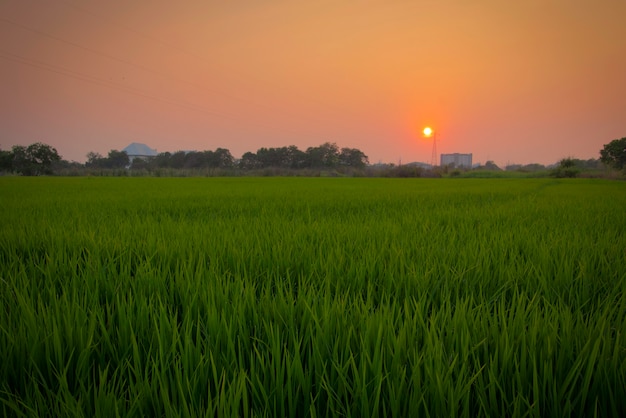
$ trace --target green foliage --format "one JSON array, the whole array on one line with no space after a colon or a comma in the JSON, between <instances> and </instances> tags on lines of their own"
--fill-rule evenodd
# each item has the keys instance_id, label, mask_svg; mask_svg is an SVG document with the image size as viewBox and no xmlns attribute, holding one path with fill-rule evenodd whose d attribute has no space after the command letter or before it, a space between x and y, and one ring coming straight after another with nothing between
<instances>
[{"instance_id":1,"label":"green foliage","mask_svg":"<svg viewBox=\"0 0 626 418\"><path fill-rule=\"evenodd\" d=\"M619 416L626 408L626 235L626 191L619 182L580 179L575 182L547 179L292 179L24 178L0 177L0 354L0 414L4 416L398 416Z\"/></svg>"},{"instance_id":2,"label":"green foliage","mask_svg":"<svg viewBox=\"0 0 626 418\"><path fill-rule=\"evenodd\" d=\"M600 160L605 164L616 169L621 170L626 167L626 137L620 139L616 139L607 144L605 144L603 149L600 152Z\"/></svg>"},{"instance_id":3,"label":"green foliage","mask_svg":"<svg viewBox=\"0 0 626 418\"><path fill-rule=\"evenodd\" d=\"M559 178L574 178L579 176L580 170L577 166L575 159L569 158L564 158L559 162L558 166L551 171L551 176Z\"/></svg>"}]
</instances>

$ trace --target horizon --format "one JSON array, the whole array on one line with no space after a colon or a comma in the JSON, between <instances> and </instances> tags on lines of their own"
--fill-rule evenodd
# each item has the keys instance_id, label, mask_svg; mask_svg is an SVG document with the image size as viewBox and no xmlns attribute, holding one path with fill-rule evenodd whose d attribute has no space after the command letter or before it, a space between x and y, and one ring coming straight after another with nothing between
<instances>
[{"instance_id":1,"label":"horizon","mask_svg":"<svg viewBox=\"0 0 626 418\"><path fill-rule=\"evenodd\" d=\"M137 141L159 151L228 149L236 159L246 152L293 145L302 150L328 142L363 151L371 163L430 162L433 141L423 137L422 128L431 126L437 136L437 154L471 153L475 162L492 161L500 167L513 164L553 164L564 158L597 159L604 144L626 136L626 81L626 26L620 21L626 13L626 2L603 0L590 5L563 0L546 3L535 0L516 5L489 0L476 5L457 0L439 2L340 4L329 1L309 3L275 1L228 4L194 1L178 4L143 0L96 2L22 0L0 4L0 75L2 81L0 149L40 142L53 146L66 161L85 162L88 151L105 155Z\"/></svg>"},{"instance_id":2,"label":"horizon","mask_svg":"<svg viewBox=\"0 0 626 418\"><path fill-rule=\"evenodd\" d=\"M593 160L599 160L599 156L596 158L579 158L568 156L560 158L553 162L544 164L536 162L520 163L510 162L502 165L492 160L478 161L474 161L472 153L439 153L438 161L441 155L462 154L467 154L472 155L472 169L478 166L482 166L489 162L496 164L499 168L504 169L505 167L518 165L523 166L539 164L546 167L557 165L563 159L571 158L582 161ZM181 152L187 153L191 153L209 151L214 151L217 149L206 149L163 151L153 148L149 144L134 142L129 144L125 147L120 149L111 149L103 153L98 153L102 158L106 158L109 151L117 151L126 152L125 149L133 145L145 146L159 154L166 153L173 154ZM402 161L401 159L395 162L369 161L368 166L385 165L392 165L397 166L419 164L417 165L431 166L431 162L414 160L408 161ZM60 157L68 162L75 163L85 164L87 159L84 161L68 160L59 152ZM242 156L231 155L235 161L240 161ZM261 147L270 149L275 148L282 148L280 147ZM258 150L246 151L256 153ZM341 150L341 144L336 144ZM304 152L306 149L298 149ZM319 146L324 144L317 144Z\"/></svg>"}]
</instances>

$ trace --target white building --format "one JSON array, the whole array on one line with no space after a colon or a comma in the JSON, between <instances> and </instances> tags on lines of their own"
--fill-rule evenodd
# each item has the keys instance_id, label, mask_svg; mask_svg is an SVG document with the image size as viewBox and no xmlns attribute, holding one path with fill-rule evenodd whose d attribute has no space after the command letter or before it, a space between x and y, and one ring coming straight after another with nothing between
<instances>
[{"instance_id":1,"label":"white building","mask_svg":"<svg viewBox=\"0 0 626 418\"><path fill-rule=\"evenodd\" d=\"M122 150L126 152L129 157L130 165L135 158L149 159L158 155L156 149L150 149L147 145L140 143L132 143Z\"/></svg>"},{"instance_id":2,"label":"white building","mask_svg":"<svg viewBox=\"0 0 626 418\"><path fill-rule=\"evenodd\" d=\"M468 168L472 168L472 154L466 154L455 153L451 154L440 154L440 166L444 167L445 166L461 167Z\"/></svg>"}]
</instances>

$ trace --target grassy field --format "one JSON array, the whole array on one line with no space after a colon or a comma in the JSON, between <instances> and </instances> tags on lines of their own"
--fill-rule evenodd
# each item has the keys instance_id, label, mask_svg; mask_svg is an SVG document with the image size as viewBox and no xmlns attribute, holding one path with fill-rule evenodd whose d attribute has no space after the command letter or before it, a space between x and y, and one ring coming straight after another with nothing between
<instances>
[{"instance_id":1,"label":"grassy field","mask_svg":"<svg viewBox=\"0 0 626 418\"><path fill-rule=\"evenodd\" d=\"M597 180L511 179L188 178L0 178L0 416L166 416L279 417L414 416L623 416L626 410L626 187L623 182Z\"/></svg>"}]
</instances>

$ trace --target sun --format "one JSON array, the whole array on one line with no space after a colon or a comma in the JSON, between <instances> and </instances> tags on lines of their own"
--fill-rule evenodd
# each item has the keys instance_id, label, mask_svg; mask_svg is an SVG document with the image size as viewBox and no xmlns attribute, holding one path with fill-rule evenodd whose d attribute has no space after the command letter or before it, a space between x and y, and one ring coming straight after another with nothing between
<instances>
[{"instance_id":1,"label":"sun","mask_svg":"<svg viewBox=\"0 0 626 418\"><path fill-rule=\"evenodd\" d=\"M425 127L423 130L423 132L424 136L429 137L433 134L433 132L432 128L428 127Z\"/></svg>"}]
</instances>

